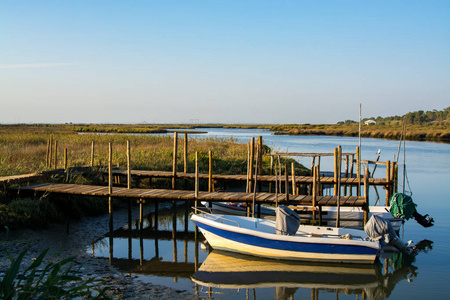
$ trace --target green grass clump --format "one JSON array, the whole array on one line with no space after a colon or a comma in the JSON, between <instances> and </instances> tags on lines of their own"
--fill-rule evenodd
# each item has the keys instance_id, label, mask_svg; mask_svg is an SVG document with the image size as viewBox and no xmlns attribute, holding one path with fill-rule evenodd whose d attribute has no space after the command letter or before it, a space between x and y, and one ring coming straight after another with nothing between
<instances>
[{"instance_id":1,"label":"green grass clump","mask_svg":"<svg viewBox=\"0 0 450 300\"><path fill-rule=\"evenodd\" d=\"M8 269L0 280L0 298L5 300L16 299L68 299L86 297L84 298L106 299L105 293L108 289L101 287L103 281L93 278L85 280L79 275L79 268L74 268L75 255L61 260L55 263L52 262L44 265L44 259L50 249L46 249L28 266L22 266L24 257L27 253L27 249L21 252L17 258L12 257L8 251L0 249L0 251L4 252L10 260L10 265ZM24 267L25 271L21 271Z\"/></svg>"}]
</instances>

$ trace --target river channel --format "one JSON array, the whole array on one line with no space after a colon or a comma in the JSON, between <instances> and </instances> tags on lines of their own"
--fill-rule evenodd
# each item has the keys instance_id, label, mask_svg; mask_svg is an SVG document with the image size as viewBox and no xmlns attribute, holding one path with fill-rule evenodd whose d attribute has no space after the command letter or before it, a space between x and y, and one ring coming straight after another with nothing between
<instances>
[{"instance_id":1,"label":"river channel","mask_svg":"<svg viewBox=\"0 0 450 300\"><path fill-rule=\"evenodd\" d=\"M419 213L431 215L435 221L434 227L424 228L411 219L405 223L400 233L404 241L412 240L422 249L417 256L411 258L396 254L389 258L380 260L375 266L354 266L327 264L285 263L214 251L208 247L201 237L195 238L194 226L188 219L183 206L177 207L175 222L173 217L175 213L171 203L162 203L158 215L158 231L154 231L155 217L151 209L146 217L142 234L137 229L137 223L133 222L131 229L126 225L113 233L113 239L106 233L86 250L97 258L106 259L124 272L136 275L142 281L197 293L202 297L210 296L219 299L409 299L448 299L450 290L450 144L406 141L405 162L406 176L403 184L403 143L400 152L398 141L361 138L362 160L376 160L378 150L381 150L380 161L395 161L399 153L399 191L404 190L411 194ZM348 137L273 135L271 131L257 130L201 128L208 133L189 138L221 137L232 137L245 144L253 137L262 136L263 142L277 152L329 153L340 144L343 152L354 152L359 143L358 138ZM333 171L333 158L321 160L321 170ZM378 167L374 177L385 177L386 168ZM298 161L309 168L312 159L297 157ZM370 199L375 199L373 190Z\"/></svg>"}]
</instances>

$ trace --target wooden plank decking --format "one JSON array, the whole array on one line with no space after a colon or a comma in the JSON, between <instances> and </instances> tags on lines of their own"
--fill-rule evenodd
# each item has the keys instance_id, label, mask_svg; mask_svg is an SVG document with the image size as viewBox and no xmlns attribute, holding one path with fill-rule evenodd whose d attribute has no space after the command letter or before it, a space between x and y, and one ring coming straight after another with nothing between
<instances>
[{"instance_id":1,"label":"wooden plank decking","mask_svg":"<svg viewBox=\"0 0 450 300\"><path fill-rule=\"evenodd\" d=\"M157 171L135 170L131 170L131 176L139 178L173 178L173 172L169 171ZM213 174L211 179L215 180L246 181L248 176L244 175L225 175ZM313 177L309 176L295 176L295 182L301 184L313 184ZM369 185L373 185L384 186L390 183L384 178L369 178ZM258 182L276 182L277 177L273 175L258 175ZM195 173L176 172L176 179L195 179ZM358 185L358 178L341 178L341 185ZM320 177L321 184L332 184L336 183L333 177ZM113 170L112 172L113 176L127 176L127 170ZM210 176L207 174L199 174L199 179L207 180ZM289 182L292 182L292 176L288 176ZM282 176L282 180L284 181L285 176ZM361 178L361 185L363 182L363 178ZM279 176L277 180L281 180Z\"/></svg>"},{"instance_id":2,"label":"wooden plank decking","mask_svg":"<svg viewBox=\"0 0 450 300\"><path fill-rule=\"evenodd\" d=\"M149 199L150 200L166 200L207 201L218 202L222 201L233 202L253 202L253 193L231 192L212 192L212 193L200 191L196 199L194 191L178 190L152 189L140 189L136 188L130 189L118 187L113 187L112 194L109 194L107 186L97 186L70 184L61 184L43 183L20 187L21 191L29 191L89 196L101 196L105 197L109 196L119 198ZM289 195L289 199L287 203L285 194L278 194L278 202L293 205L304 205L308 206L312 205L313 196L297 195ZM365 205L365 201L364 197L352 196L340 196L340 206L358 206L360 207ZM337 206L338 197L333 196L316 196L316 202L318 206ZM276 203L277 195L273 193L256 193L256 202L261 203Z\"/></svg>"}]
</instances>

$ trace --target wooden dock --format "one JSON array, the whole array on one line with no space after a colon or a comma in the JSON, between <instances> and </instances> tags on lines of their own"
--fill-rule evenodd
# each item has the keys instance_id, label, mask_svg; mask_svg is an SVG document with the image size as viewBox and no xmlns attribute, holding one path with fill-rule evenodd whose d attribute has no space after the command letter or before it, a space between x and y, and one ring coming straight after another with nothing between
<instances>
[{"instance_id":1,"label":"wooden dock","mask_svg":"<svg viewBox=\"0 0 450 300\"><path fill-rule=\"evenodd\" d=\"M195 180L195 174L193 173L177 172L175 176L172 171L157 171L135 170L131 170L130 173L132 177L140 179L151 178L162 178L173 179L174 177L178 179L186 179ZM221 181L247 181L247 175L229 175L211 174L212 180ZM281 176L267 175L258 175L258 182L262 182L273 183L280 180ZM392 183L384 178L369 178L369 185L384 186ZM313 184L314 178L310 176L295 176L295 182L298 184ZM358 178L340 178L341 184L348 185L357 186L359 182ZM320 184L333 184L338 183L334 177L320 177ZM125 177L129 174L127 170L112 170L112 176L121 176ZM205 180L209 180L209 174L205 174L199 173L199 179ZM293 176L288 176L288 180L291 184ZM285 176L283 175L281 180L285 181Z\"/></svg>"},{"instance_id":2,"label":"wooden dock","mask_svg":"<svg viewBox=\"0 0 450 300\"><path fill-rule=\"evenodd\" d=\"M228 202L241 202L252 203L254 198L256 203L277 203L292 205L296 205L313 206L313 196L301 195L266 193L256 193L255 197L253 193L233 192L209 192L199 191L197 197L195 191L179 190L153 189L145 189L135 188L131 189L119 187L114 187L110 194L108 186L100 186L69 184L62 184L43 183L19 187L20 191L28 191L46 193L64 194L73 195L122 198L131 198L139 200L181 200L195 202L195 201ZM315 205L320 206L337 206L338 198L340 206L351 206L364 207L366 202L365 197L351 196L315 196Z\"/></svg>"}]
</instances>

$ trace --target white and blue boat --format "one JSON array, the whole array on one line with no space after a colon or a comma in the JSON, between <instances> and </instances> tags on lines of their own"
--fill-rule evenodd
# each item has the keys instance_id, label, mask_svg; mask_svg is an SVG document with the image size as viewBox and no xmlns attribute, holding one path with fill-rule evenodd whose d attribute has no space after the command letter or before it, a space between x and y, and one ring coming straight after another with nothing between
<instances>
[{"instance_id":1,"label":"white and blue boat","mask_svg":"<svg viewBox=\"0 0 450 300\"><path fill-rule=\"evenodd\" d=\"M242 216L211 214L199 211L191 216L191 220L196 224L210 245L214 249L240 253L274 259L325 262L368 263L374 263L380 248L379 242L370 240L364 230L300 225L300 219L292 226L292 218L284 219L277 217L277 221Z\"/></svg>"}]
</instances>

